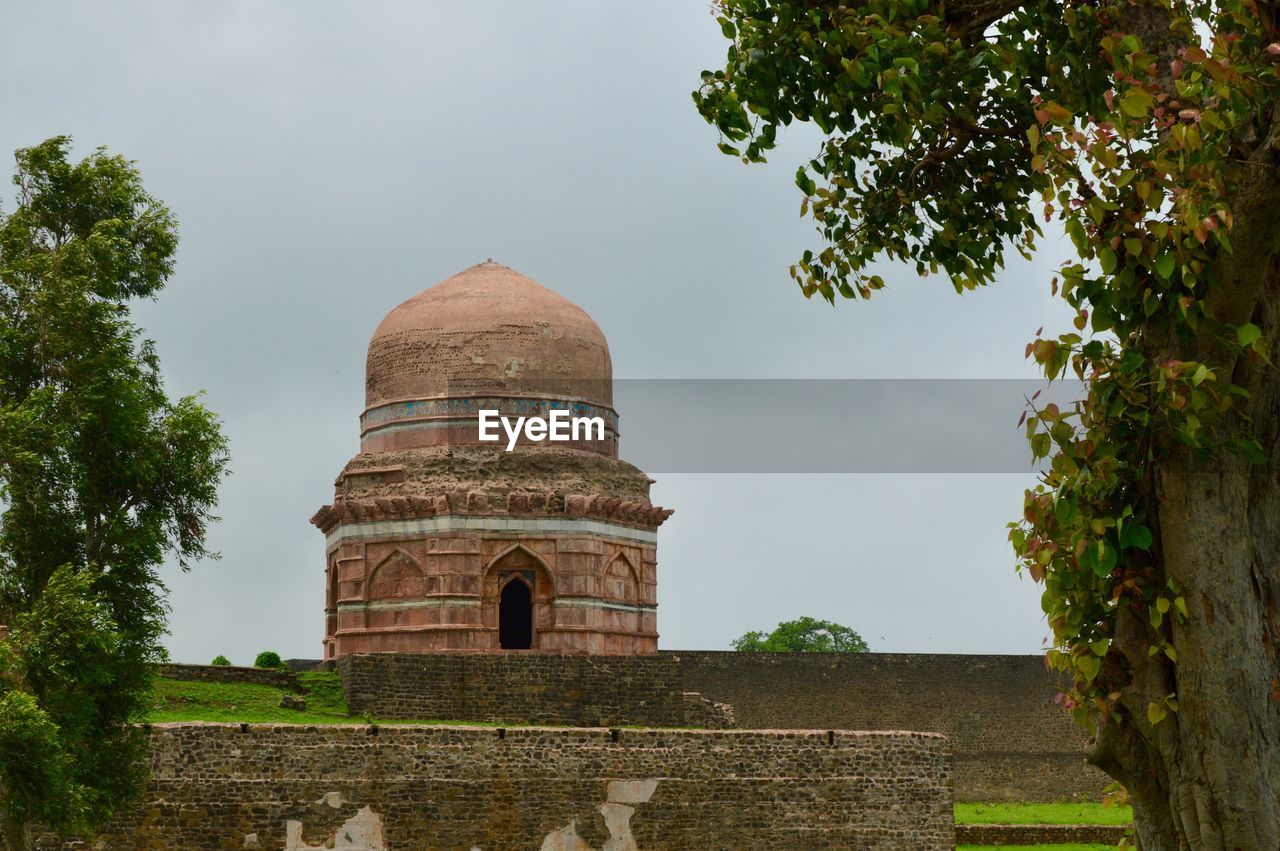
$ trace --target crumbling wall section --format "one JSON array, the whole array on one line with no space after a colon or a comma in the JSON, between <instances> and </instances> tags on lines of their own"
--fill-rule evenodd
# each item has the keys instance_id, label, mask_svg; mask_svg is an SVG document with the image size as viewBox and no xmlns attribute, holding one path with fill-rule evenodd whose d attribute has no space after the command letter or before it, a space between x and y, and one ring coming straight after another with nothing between
<instances>
[{"instance_id":1,"label":"crumbling wall section","mask_svg":"<svg viewBox=\"0 0 1280 851\"><path fill-rule=\"evenodd\" d=\"M515 728L172 724L153 728L152 779L147 802L87 842L69 843L45 836L39 848L179 848L190 851L254 848L305 851L327 847L366 851L407 848L510 849L777 849L781 848L942 849L952 846L951 770L945 738L933 734Z\"/></svg>"}]
</instances>

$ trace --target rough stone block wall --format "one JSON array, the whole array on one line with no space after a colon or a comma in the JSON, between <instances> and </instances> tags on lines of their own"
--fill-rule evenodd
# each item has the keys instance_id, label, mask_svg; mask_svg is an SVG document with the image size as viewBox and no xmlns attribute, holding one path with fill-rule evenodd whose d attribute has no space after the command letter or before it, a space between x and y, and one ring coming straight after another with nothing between
<instances>
[{"instance_id":1,"label":"rough stone block wall","mask_svg":"<svg viewBox=\"0 0 1280 851\"><path fill-rule=\"evenodd\" d=\"M293 658L283 660L286 667L293 673L306 672L310 672L325 669L327 663L322 660L316 659L300 659Z\"/></svg>"},{"instance_id":2,"label":"rough stone block wall","mask_svg":"<svg viewBox=\"0 0 1280 851\"><path fill-rule=\"evenodd\" d=\"M1053 701L1059 685L1039 656L901 654L831 654L668 651L659 655L679 662L684 688L733 707L738 726L753 728L906 729L938 732L949 736L954 751L957 800L976 802L1099 800L1109 778L1083 761L1085 737Z\"/></svg>"},{"instance_id":3,"label":"rough stone block wall","mask_svg":"<svg viewBox=\"0 0 1280 851\"><path fill-rule=\"evenodd\" d=\"M678 661L673 657L651 656L627 657L507 653L500 655L478 654L366 654L341 657L337 663L351 712L382 719L435 720L583 726L685 726L685 712Z\"/></svg>"},{"instance_id":4,"label":"rough stone block wall","mask_svg":"<svg viewBox=\"0 0 1280 851\"><path fill-rule=\"evenodd\" d=\"M910 654L788 654L666 650L655 657L621 657L453 654L374 654L344 658L339 666L351 708L381 718L583 725L728 726L722 712L717 719L707 714L718 703L732 708L733 726L747 728L843 730L919 730L943 733L951 739L955 757L957 799L976 802L1099 800L1109 778L1083 761L1085 738L1053 701L1059 685L1038 656L1001 656Z\"/></svg>"},{"instance_id":5,"label":"rough stone block wall","mask_svg":"<svg viewBox=\"0 0 1280 851\"><path fill-rule=\"evenodd\" d=\"M293 671L246 667L166 663L157 666L156 674L162 678L190 681L261 684L302 693L304 689Z\"/></svg>"},{"instance_id":6,"label":"rough stone block wall","mask_svg":"<svg viewBox=\"0 0 1280 851\"><path fill-rule=\"evenodd\" d=\"M338 847L359 851L398 849L589 849L601 848L668 849L945 849L953 847L951 776L945 738L932 734L727 731L423 727L299 726L179 724L154 727L150 800L87 842L69 843L45 836L40 848L181 849L192 851L256 848L290 851Z\"/></svg>"}]
</instances>

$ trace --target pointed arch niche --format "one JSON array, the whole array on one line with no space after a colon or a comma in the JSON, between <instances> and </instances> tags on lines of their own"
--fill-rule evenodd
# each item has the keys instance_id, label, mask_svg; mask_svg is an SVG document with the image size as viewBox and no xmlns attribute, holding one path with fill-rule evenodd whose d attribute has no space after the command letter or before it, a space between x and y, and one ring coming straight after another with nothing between
<instances>
[{"instance_id":1,"label":"pointed arch niche","mask_svg":"<svg viewBox=\"0 0 1280 851\"><path fill-rule=\"evenodd\" d=\"M554 592L549 567L537 554L522 545L516 544L495 557L486 569L482 595L482 618L492 637L491 648L505 650L538 649L540 631L552 625Z\"/></svg>"},{"instance_id":2,"label":"pointed arch niche","mask_svg":"<svg viewBox=\"0 0 1280 851\"><path fill-rule=\"evenodd\" d=\"M368 592L367 599L371 601L384 601L424 598L427 591L424 571L415 559L403 550L397 548L373 569L367 586Z\"/></svg>"},{"instance_id":3,"label":"pointed arch niche","mask_svg":"<svg viewBox=\"0 0 1280 851\"><path fill-rule=\"evenodd\" d=\"M606 567L604 578L604 597L608 600L635 604L640 602L640 586L638 572L635 566L624 552L618 552Z\"/></svg>"},{"instance_id":4,"label":"pointed arch niche","mask_svg":"<svg viewBox=\"0 0 1280 851\"><path fill-rule=\"evenodd\" d=\"M615 630L636 631L640 626L640 614L638 606L641 602L639 577L637 569L625 553L620 551L608 562L603 577L603 595L606 605L612 603L614 607L606 608L606 619L610 627Z\"/></svg>"}]
</instances>

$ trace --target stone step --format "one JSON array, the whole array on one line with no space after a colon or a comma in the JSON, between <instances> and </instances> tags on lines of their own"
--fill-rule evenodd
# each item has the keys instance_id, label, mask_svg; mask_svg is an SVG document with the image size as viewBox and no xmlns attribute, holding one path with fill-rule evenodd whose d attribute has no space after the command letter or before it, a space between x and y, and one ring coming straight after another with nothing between
<instances>
[{"instance_id":1,"label":"stone step","mask_svg":"<svg viewBox=\"0 0 1280 851\"><path fill-rule=\"evenodd\" d=\"M955 844L993 845L1084 844L1096 843L1114 845L1124 836L1129 826L1120 825L992 824L964 824L955 826Z\"/></svg>"}]
</instances>

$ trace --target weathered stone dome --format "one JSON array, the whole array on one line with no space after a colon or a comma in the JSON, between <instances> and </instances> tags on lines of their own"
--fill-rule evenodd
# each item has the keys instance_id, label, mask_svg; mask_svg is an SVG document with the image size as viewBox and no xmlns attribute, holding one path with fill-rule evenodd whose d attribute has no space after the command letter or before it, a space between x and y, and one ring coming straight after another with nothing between
<instances>
[{"instance_id":1,"label":"weathered stone dome","mask_svg":"<svg viewBox=\"0 0 1280 851\"><path fill-rule=\"evenodd\" d=\"M394 308L379 324L369 345L366 369L366 405L371 408L393 401L502 394L540 398L566 398L612 407L611 358L603 332L584 310L562 296L507 267L490 260L471 267L431 287Z\"/></svg>"}]
</instances>

